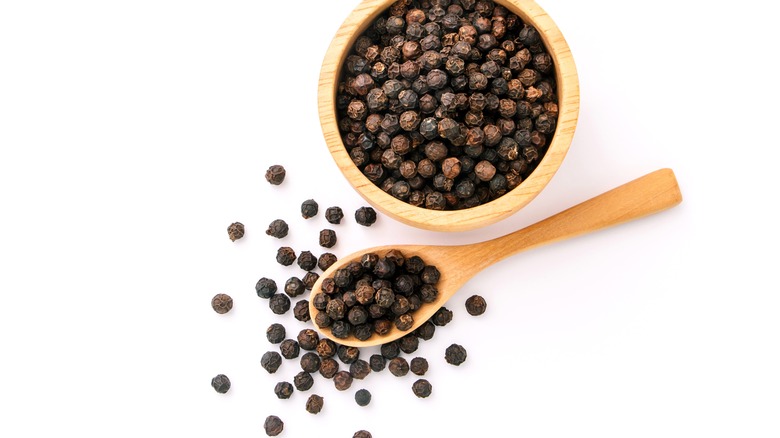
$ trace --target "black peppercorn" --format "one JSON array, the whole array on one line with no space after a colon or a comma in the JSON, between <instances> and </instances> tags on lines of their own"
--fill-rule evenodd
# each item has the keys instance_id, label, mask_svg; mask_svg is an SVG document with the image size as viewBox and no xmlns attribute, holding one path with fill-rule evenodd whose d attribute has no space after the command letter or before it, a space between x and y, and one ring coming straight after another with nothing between
<instances>
[{"instance_id":1,"label":"black peppercorn","mask_svg":"<svg viewBox=\"0 0 780 438\"><path fill-rule=\"evenodd\" d=\"M276 372L281 364L282 358L278 352L272 351L268 351L262 356L261 361L261 365L268 373L272 374Z\"/></svg>"},{"instance_id":2,"label":"black peppercorn","mask_svg":"<svg viewBox=\"0 0 780 438\"><path fill-rule=\"evenodd\" d=\"M309 302L305 299L297 302L293 308L293 314L296 319L303 322L307 322L311 319L309 311Z\"/></svg>"},{"instance_id":3,"label":"black peppercorn","mask_svg":"<svg viewBox=\"0 0 780 438\"><path fill-rule=\"evenodd\" d=\"M283 382L276 383L274 390L274 392L279 399L287 399L293 394L294 388L292 384L288 382Z\"/></svg>"},{"instance_id":4,"label":"black peppercorn","mask_svg":"<svg viewBox=\"0 0 780 438\"><path fill-rule=\"evenodd\" d=\"M452 311L451 311L445 307L441 307L431 318L431 321L437 326L444 326L451 322L453 315Z\"/></svg>"},{"instance_id":5,"label":"black peppercorn","mask_svg":"<svg viewBox=\"0 0 780 438\"><path fill-rule=\"evenodd\" d=\"M353 362L350 366L349 371L353 378L361 380L365 378L371 371L371 367L370 367L369 363L361 359L357 359L357 360Z\"/></svg>"},{"instance_id":6,"label":"black peppercorn","mask_svg":"<svg viewBox=\"0 0 780 438\"><path fill-rule=\"evenodd\" d=\"M315 330L311 329L304 329L299 332L297 339L300 348L308 351L315 350L319 341L319 335Z\"/></svg>"},{"instance_id":7,"label":"black peppercorn","mask_svg":"<svg viewBox=\"0 0 780 438\"><path fill-rule=\"evenodd\" d=\"M398 356L400 357L395 357L389 361L388 368L391 373L392 374L397 377L401 377L406 375L409 371L409 365L405 358Z\"/></svg>"},{"instance_id":8,"label":"black peppercorn","mask_svg":"<svg viewBox=\"0 0 780 438\"><path fill-rule=\"evenodd\" d=\"M310 291L312 290L314 285L319 278L319 274L318 274L314 272L307 272L302 279L302 282L305 288L305 289Z\"/></svg>"},{"instance_id":9,"label":"black peppercorn","mask_svg":"<svg viewBox=\"0 0 780 438\"><path fill-rule=\"evenodd\" d=\"M267 328L266 332L266 336L268 341L273 344L277 344L283 341L286 335L286 331L283 325L277 323L273 323Z\"/></svg>"},{"instance_id":10,"label":"black peppercorn","mask_svg":"<svg viewBox=\"0 0 780 438\"><path fill-rule=\"evenodd\" d=\"M430 396L432 392L432 386L428 380L424 379L419 379L413 383L412 388L413 392L417 397L422 398L426 398Z\"/></svg>"},{"instance_id":11,"label":"black peppercorn","mask_svg":"<svg viewBox=\"0 0 780 438\"><path fill-rule=\"evenodd\" d=\"M328 379L333 378L336 373L337 373L339 369L339 365L337 361L332 358L324 358L321 359L319 371L323 377Z\"/></svg>"},{"instance_id":12,"label":"black peppercorn","mask_svg":"<svg viewBox=\"0 0 780 438\"><path fill-rule=\"evenodd\" d=\"M342 370L338 372L333 376L334 384L337 390L342 391L348 390L353 381L352 375L347 371Z\"/></svg>"},{"instance_id":13,"label":"black peppercorn","mask_svg":"<svg viewBox=\"0 0 780 438\"><path fill-rule=\"evenodd\" d=\"M269 298L269 307L274 314L281 315L285 313L290 309L291 303L289 298L286 294L276 293Z\"/></svg>"},{"instance_id":14,"label":"black peppercorn","mask_svg":"<svg viewBox=\"0 0 780 438\"><path fill-rule=\"evenodd\" d=\"M375 223L377 218L377 215L375 211L372 207L360 207L355 213L355 219L358 224L369 227Z\"/></svg>"},{"instance_id":15,"label":"black peppercorn","mask_svg":"<svg viewBox=\"0 0 780 438\"><path fill-rule=\"evenodd\" d=\"M301 214L304 219L308 219L317 215L318 211L318 206L317 202L312 199L308 199L302 203L301 208Z\"/></svg>"},{"instance_id":16,"label":"black peppercorn","mask_svg":"<svg viewBox=\"0 0 780 438\"><path fill-rule=\"evenodd\" d=\"M369 360L369 365L372 371L377 372L384 370L386 363L385 357L380 354L373 354Z\"/></svg>"},{"instance_id":17,"label":"black peppercorn","mask_svg":"<svg viewBox=\"0 0 780 438\"><path fill-rule=\"evenodd\" d=\"M286 175L286 171L284 167L280 165L273 165L268 168L265 174L265 178L270 184L275 185L280 185L284 180Z\"/></svg>"},{"instance_id":18,"label":"black peppercorn","mask_svg":"<svg viewBox=\"0 0 780 438\"><path fill-rule=\"evenodd\" d=\"M311 373L318 371L321 365L321 359L316 353L312 352L307 352L301 356L300 363L301 368L304 372Z\"/></svg>"},{"instance_id":19,"label":"black peppercorn","mask_svg":"<svg viewBox=\"0 0 780 438\"><path fill-rule=\"evenodd\" d=\"M325 216L327 221L332 224L340 224L343 217L343 212L341 208L336 206L326 208Z\"/></svg>"},{"instance_id":20,"label":"black peppercorn","mask_svg":"<svg viewBox=\"0 0 780 438\"><path fill-rule=\"evenodd\" d=\"M464 347L458 344L451 344L445 351L445 360L450 364L457 366L461 364L465 361L467 357L467 353Z\"/></svg>"},{"instance_id":21,"label":"black peppercorn","mask_svg":"<svg viewBox=\"0 0 780 438\"><path fill-rule=\"evenodd\" d=\"M418 337L414 334L409 334L404 336L398 340L399 348L402 351L407 354L413 353L417 350L419 345L419 341Z\"/></svg>"},{"instance_id":22,"label":"black peppercorn","mask_svg":"<svg viewBox=\"0 0 780 438\"><path fill-rule=\"evenodd\" d=\"M354 433L352 438L372 438L372 437L371 433L365 430L360 430Z\"/></svg>"},{"instance_id":23,"label":"black peppercorn","mask_svg":"<svg viewBox=\"0 0 780 438\"><path fill-rule=\"evenodd\" d=\"M282 341L280 345L280 352L282 356L286 359L293 359L298 357L300 349L298 344L295 340L289 339L285 339L287 340Z\"/></svg>"},{"instance_id":24,"label":"black peppercorn","mask_svg":"<svg viewBox=\"0 0 780 438\"><path fill-rule=\"evenodd\" d=\"M371 394L368 390L364 389L359 389L355 394L355 399L357 404L362 407L366 406L370 403L371 399Z\"/></svg>"},{"instance_id":25,"label":"black peppercorn","mask_svg":"<svg viewBox=\"0 0 780 438\"><path fill-rule=\"evenodd\" d=\"M317 265L318 259L309 251L302 251L297 259L297 263L300 268L306 271L310 271L314 269Z\"/></svg>"},{"instance_id":26,"label":"black peppercorn","mask_svg":"<svg viewBox=\"0 0 780 438\"><path fill-rule=\"evenodd\" d=\"M211 385L215 391L221 394L224 394L228 392L231 386L231 382L227 376L223 374L219 374L213 377L211 381Z\"/></svg>"},{"instance_id":27,"label":"black peppercorn","mask_svg":"<svg viewBox=\"0 0 780 438\"><path fill-rule=\"evenodd\" d=\"M473 295L466 300L465 304L467 312L471 315L475 316L482 315L486 310L487 305L484 298L478 295Z\"/></svg>"},{"instance_id":28,"label":"black peppercorn","mask_svg":"<svg viewBox=\"0 0 780 438\"><path fill-rule=\"evenodd\" d=\"M266 419L264 423L264 430L268 436L276 436L282 433L284 427L284 423L279 417L274 415L269 415Z\"/></svg>"},{"instance_id":29,"label":"black peppercorn","mask_svg":"<svg viewBox=\"0 0 780 438\"><path fill-rule=\"evenodd\" d=\"M311 394L307 400L305 405L306 411L312 414L318 414L322 410L324 403L324 398L316 394Z\"/></svg>"},{"instance_id":30,"label":"black peppercorn","mask_svg":"<svg viewBox=\"0 0 780 438\"><path fill-rule=\"evenodd\" d=\"M337 257L331 253L322 253L318 259L317 265L322 271L326 270L337 261Z\"/></svg>"},{"instance_id":31,"label":"black peppercorn","mask_svg":"<svg viewBox=\"0 0 780 438\"><path fill-rule=\"evenodd\" d=\"M359 348L341 345L337 348L337 354L340 360L345 364L351 364L359 359L360 352Z\"/></svg>"},{"instance_id":32,"label":"black peppercorn","mask_svg":"<svg viewBox=\"0 0 780 438\"><path fill-rule=\"evenodd\" d=\"M290 277L285 283L284 290L286 294L290 297L296 297L301 295L305 291L305 287L302 281L296 277Z\"/></svg>"},{"instance_id":33,"label":"black peppercorn","mask_svg":"<svg viewBox=\"0 0 780 438\"><path fill-rule=\"evenodd\" d=\"M219 314L224 314L228 312L232 309L233 305L233 301L231 297L226 294L221 293L214 296L211 301L211 305L214 311Z\"/></svg>"},{"instance_id":34,"label":"black peppercorn","mask_svg":"<svg viewBox=\"0 0 780 438\"><path fill-rule=\"evenodd\" d=\"M280 247L277 252L276 261L280 264L284 266L288 266L292 264L296 259L296 255L293 249L289 247Z\"/></svg>"},{"instance_id":35,"label":"black peppercorn","mask_svg":"<svg viewBox=\"0 0 780 438\"><path fill-rule=\"evenodd\" d=\"M277 290L277 286L275 282L271 279L264 277L256 282L256 292L259 298L270 298Z\"/></svg>"},{"instance_id":36,"label":"black peppercorn","mask_svg":"<svg viewBox=\"0 0 780 438\"><path fill-rule=\"evenodd\" d=\"M266 230L266 234L277 238L282 238L287 236L289 229L288 224L284 220L279 219L272 221L269 225L268 229Z\"/></svg>"},{"instance_id":37,"label":"black peppercorn","mask_svg":"<svg viewBox=\"0 0 780 438\"><path fill-rule=\"evenodd\" d=\"M415 357L409 364L409 371L419 376L425 375L426 372L428 372L428 361L423 357Z\"/></svg>"},{"instance_id":38,"label":"black peppercorn","mask_svg":"<svg viewBox=\"0 0 780 438\"><path fill-rule=\"evenodd\" d=\"M243 224L239 222L235 222L230 224L227 230L229 237L231 241L235 241L242 238L245 233L245 229Z\"/></svg>"},{"instance_id":39,"label":"black peppercorn","mask_svg":"<svg viewBox=\"0 0 780 438\"><path fill-rule=\"evenodd\" d=\"M320 246L327 248L331 248L337 243L337 238L336 234L334 230L326 229L322 229L319 234L319 242Z\"/></svg>"},{"instance_id":40,"label":"black peppercorn","mask_svg":"<svg viewBox=\"0 0 780 438\"><path fill-rule=\"evenodd\" d=\"M301 391L306 391L310 389L313 385L314 381L312 375L308 372L302 371L294 376L293 381L296 390Z\"/></svg>"}]
</instances>

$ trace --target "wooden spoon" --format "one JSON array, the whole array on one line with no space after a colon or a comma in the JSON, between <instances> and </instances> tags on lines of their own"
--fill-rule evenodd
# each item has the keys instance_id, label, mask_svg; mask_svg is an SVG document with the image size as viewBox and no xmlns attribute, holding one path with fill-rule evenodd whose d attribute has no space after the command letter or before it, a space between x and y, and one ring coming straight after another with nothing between
<instances>
[{"instance_id":1,"label":"wooden spoon","mask_svg":"<svg viewBox=\"0 0 780 438\"><path fill-rule=\"evenodd\" d=\"M407 258L416 255L420 257L428 264L437 266L441 274L438 284L438 297L434 302L423 305L413 313L414 325L409 331L400 331L394 326L388 334L381 336L375 333L365 342L352 337L341 339L334 337L329 329L314 326L322 334L332 339L339 344L358 347L366 347L386 343L410 333L425 322L457 292L459 288L480 271L494 263L522 251L626 222L668 209L680 203L682 198L675 176L671 169L661 169L618 187L523 229L504 236L480 243L454 246L402 245L380 246L359 251L341 259L325 271L313 287L309 302L309 308L312 319L319 311L313 307L313 297L320 292L323 279L332 276L336 270L368 253L375 253L381 256L391 249L399 249Z\"/></svg>"}]
</instances>

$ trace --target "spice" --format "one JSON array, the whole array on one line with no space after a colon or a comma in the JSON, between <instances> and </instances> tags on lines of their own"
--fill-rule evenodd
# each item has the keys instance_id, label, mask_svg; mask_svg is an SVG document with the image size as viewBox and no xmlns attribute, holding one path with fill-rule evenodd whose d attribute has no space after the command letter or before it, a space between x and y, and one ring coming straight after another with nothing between
<instances>
[{"instance_id":1,"label":"spice","mask_svg":"<svg viewBox=\"0 0 780 438\"><path fill-rule=\"evenodd\" d=\"M219 374L212 378L211 385L215 391L221 394L224 394L228 392L231 386L231 382L227 376L223 374Z\"/></svg>"},{"instance_id":2,"label":"spice","mask_svg":"<svg viewBox=\"0 0 780 438\"><path fill-rule=\"evenodd\" d=\"M390 360L388 367L389 370L394 376L399 377L405 376L409 371L409 365L406 359L402 357L398 356Z\"/></svg>"},{"instance_id":3,"label":"spice","mask_svg":"<svg viewBox=\"0 0 780 438\"><path fill-rule=\"evenodd\" d=\"M445 307L441 307L431 318L431 321L437 326L444 326L451 322L453 315L452 311L451 311Z\"/></svg>"},{"instance_id":4,"label":"spice","mask_svg":"<svg viewBox=\"0 0 780 438\"><path fill-rule=\"evenodd\" d=\"M436 326L429 320L428 320L415 330L416 336L423 340L430 340L434 335Z\"/></svg>"},{"instance_id":5,"label":"spice","mask_svg":"<svg viewBox=\"0 0 780 438\"><path fill-rule=\"evenodd\" d=\"M368 376L371 370L369 363L361 359L359 359L354 362L350 364L349 371L353 378L361 380Z\"/></svg>"},{"instance_id":6,"label":"spice","mask_svg":"<svg viewBox=\"0 0 780 438\"><path fill-rule=\"evenodd\" d=\"M371 433L365 430L360 430L354 433L352 438L372 438L372 437Z\"/></svg>"},{"instance_id":7,"label":"spice","mask_svg":"<svg viewBox=\"0 0 780 438\"><path fill-rule=\"evenodd\" d=\"M318 211L318 206L317 202L312 199L308 199L302 203L301 208L301 214L304 219L308 219L317 215Z\"/></svg>"},{"instance_id":8,"label":"spice","mask_svg":"<svg viewBox=\"0 0 780 438\"><path fill-rule=\"evenodd\" d=\"M229 237L231 241L235 241L242 238L245 233L245 229L243 224L239 222L235 222L230 224L227 230Z\"/></svg>"},{"instance_id":9,"label":"spice","mask_svg":"<svg viewBox=\"0 0 780 438\"><path fill-rule=\"evenodd\" d=\"M306 411L312 414L318 414L322 410L324 403L324 398L316 394L311 394L305 403Z\"/></svg>"},{"instance_id":10,"label":"spice","mask_svg":"<svg viewBox=\"0 0 780 438\"><path fill-rule=\"evenodd\" d=\"M387 359L392 359L396 357L400 354L400 349L396 341L391 341L380 346L380 352L383 357Z\"/></svg>"},{"instance_id":11,"label":"spice","mask_svg":"<svg viewBox=\"0 0 780 438\"><path fill-rule=\"evenodd\" d=\"M412 390L415 395L420 398L426 398L430 396L432 392L432 386L428 380L424 379L419 379L414 382L412 386Z\"/></svg>"},{"instance_id":12,"label":"spice","mask_svg":"<svg viewBox=\"0 0 780 438\"><path fill-rule=\"evenodd\" d=\"M321 359L316 353L312 352L307 352L301 356L300 363L302 370L309 373L313 373L319 370L321 365Z\"/></svg>"},{"instance_id":13,"label":"spice","mask_svg":"<svg viewBox=\"0 0 780 438\"><path fill-rule=\"evenodd\" d=\"M289 230L289 226L284 220L280 219L276 219L270 223L266 231L267 235L280 239L288 235Z\"/></svg>"},{"instance_id":14,"label":"spice","mask_svg":"<svg viewBox=\"0 0 780 438\"><path fill-rule=\"evenodd\" d=\"M314 381L312 375L308 372L302 371L294 376L293 383L296 390L301 391L306 391L310 389L313 385Z\"/></svg>"},{"instance_id":15,"label":"spice","mask_svg":"<svg viewBox=\"0 0 780 438\"><path fill-rule=\"evenodd\" d=\"M266 419L264 423L264 430L268 436L276 436L282 433L284 427L284 423L279 417L274 415L269 415Z\"/></svg>"},{"instance_id":16,"label":"spice","mask_svg":"<svg viewBox=\"0 0 780 438\"><path fill-rule=\"evenodd\" d=\"M317 258L309 251L302 251L297 259L297 263L300 268L306 271L310 271L314 269L317 265Z\"/></svg>"},{"instance_id":17,"label":"spice","mask_svg":"<svg viewBox=\"0 0 780 438\"><path fill-rule=\"evenodd\" d=\"M332 248L336 244L337 240L337 236L334 230L326 229L322 229L319 234L319 245L326 248Z\"/></svg>"},{"instance_id":18,"label":"spice","mask_svg":"<svg viewBox=\"0 0 780 438\"><path fill-rule=\"evenodd\" d=\"M224 314L228 312L233 308L233 301L231 296L221 293L214 296L211 301L211 305L214 311L219 314Z\"/></svg>"},{"instance_id":19,"label":"spice","mask_svg":"<svg viewBox=\"0 0 780 438\"><path fill-rule=\"evenodd\" d=\"M287 340L282 341L280 345L280 351L282 356L286 359L293 359L298 357L300 349L299 344L295 340L289 339L285 339Z\"/></svg>"},{"instance_id":20,"label":"spice","mask_svg":"<svg viewBox=\"0 0 780 438\"><path fill-rule=\"evenodd\" d=\"M339 224L344 216L341 208L336 206L330 207L326 209L325 217L328 222L332 224Z\"/></svg>"},{"instance_id":21,"label":"spice","mask_svg":"<svg viewBox=\"0 0 780 438\"><path fill-rule=\"evenodd\" d=\"M270 184L275 185L280 185L284 180L286 175L286 171L284 167L280 165L273 165L268 168L265 174L265 178Z\"/></svg>"},{"instance_id":22,"label":"spice","mask_svg":"<svg viewBox=\"0 0 780 438\"><path fill-rule=\"evenodd\" d=\"M466 300L465 304L467 312L471 315L475 316L482 315L486 310L487 305L484 298L478 295L473 295Z\"/></svg>"},{"instance_id":23,"label":"spice","mask_svg":"<svg viewBox=\"0 0 780 438\"><path fill-rule=\"evenodd\" d=\"M369 360L369 364L372 371L377 372L383 371L386 365L386 361L385 357L380 354L373 354Z\"/></svg>"},{"instance_id":24,"label":"spice","mask_svg":"<svg viewBox=\"0 0 780 438\"><path fill-rule=\"evenodd\" d=\"M372 396L368 390L364 389L359 389L355 394L355 400L358 405L362 407L366 406L370 403Z\"/></svg>"},{"instance_id":25,"label":"spice","mask_svg":"<svg viewBox=\"0 0 780 438\"><path fill-rule=\"evenodd\" d=\"M453 344L446 348L445 353L445 360L450 364L458 366L466 361L467 353L464 347L458 344Z\"/></svg>"},{"instance_id":26,"label":"spice","mask_svg":"<svg viewBox=\"0 0 780 438\"><path fill-rule=\"evenodd\" d=\"M355 219L358 224L369 227L375 223L377 219L377 215L375 210L371 207L360 207L355 213Z\"/></svg>"},{"instance_id":27,"label":"spice","mask_svg":"<svg viewBox=\"0 0 780 438\"><path fill-rule=\"evenodd\" d=\"M273 296L277 291L277 285L274 280L268 278L262 277L256 284L256 292L259 298L269 298Z\"/></svg>"},{"instance_id":28,"label":"spice","mask_svg":"<svg viewBox=\"0 0 780 438\"><path fill-rule=\"evenodd\" d=\"M292 384L288 382L283 381L276 384L274 390L274 392L279 399L287 399L293 394L294 388Z\"/></svg>"},{"instance_id":29,"label":"spice","mask_svg":"<svg viewBox=\"0 0 780 438\"><path fill-rule=\"evenodd\" d=\"M267 328L266 333L267 340L272 344L276 344L281 343L285 339L286 335L286 331L283 325L278 323L273 323Z\"/></svg>"},{"instance_id":30,"label":"spice","mask_svg":"<svg viewBox=\"0 0 780 438\"><path fill-rule=\"evenodd\" d=\"M281 315L289 311L291 305L291 301L287 295L279 293L275 293L269 300L269 306L271 310L274 314Z\"/></svg>"},{"instance_id":31,"label":"spice","mask_svg":"<svg viewBox=\"0 0 780 438\"><path fill-rule=\"evenodd\" d=\"M286 294L290 297L295 297L299 296L304 293L305 287L303 283L299 278L295 277L290 277L285 283L284 290Z\"/></svg>"},{"instance_id":32,"label":"spice","mask_svg":"<svg viewBox=\"0 0 780 438\"><path fill-rule=\"evenodd\" d=\"M293 309L293 314L296 319L302 322L307 322L310 320L309 305L309 301L305 299L298 301L295 305Z\"/></svg>"},{"instance_id":33,"label":"spice","mask_svg":"<svg viewBox=\"0 0 780 438\"><path fill-rule=\"evenodd\" d=\"M261 361L261 365L268 373L272 374L276 372L281 364L282 358L279 353L273 351L269 351L262 355Z\"/></svg>"},{"instance_id":34,"label":"spice","mask_svg":"<svg viewBox=\"0 0 780 438\"><path fill-rule=\"evenodd\" d=\"M307 272L302 279L302 283L304 284L305 289L310 291L312 290L314 285L319 278L319 274L318 274L314 272Z\"/></svg>"},{"instance_id":35,"label":"spice","mask_svg":"<svg viewBox=\"0 0 780 438\"><path fill-rule=\"evenodd\" d=\"M337 349L337 354L339 359L345 364L351 364L359 359L360 351L357 347L347 346L343 345L339 345Z\"/></svg>"},{"instance_id":36,"label":"spice","mask_svg":"<svg viewBox=\"0 0 780 438\"><path fill-rule=\"evenodd\" d=\"M284 266L290 266L296 259L296 255L293 249L289 247L280 247L277 252L276 261L280 264Z\"/></svg>"},{"instance_id":37,"label":"spice","mask_svg":"<svg viewBox=\"0 0 780 438\"><path fill-rule=\"evenodd\" d=\"M321 271L325 271L337 261L337 257L331 253L327 252L320 255L318 259L317 265Z\"/></svg>"},{"instance_id":38,"label":"spice","mask_svg":"<svg viewBox=\"0 0 780 438\"><path fill-rule=\"evenodd\" d=\"M336 389L340 391L344 391L348 389L351 385L353 381L352 375L347 371L342 370L336 373L333 378Z\"/></svg>"},{"instance_id":39,"label":"spice","mask_svg":"<svg viewBox=\"0 0 780 438\"><path fill-rule=\"evenodd\" d=\"M420 357L414 357L410 362L410 371L416 375L420 376L424 375L427 371L429 367L428 361L424 358Z\"/></svg>"},{"instance_id":40,"label":"spice","mask_svg":"<svg viewBox=\"0 0 780 438\"><path fill-rule=\"evenodd\" d=\"M309 351L315 350L319 342L319 335L315 330L311 329L303 329L298 333L297 339L299 346L303 349Z\"/></svg>"},{"instance_id":41,"label":"spice","mask_svg":"<svg viewBox=\"0 0 780 438\"><path fill-rule=\"evenodd\" d=\"M418 349L419 341L417 336L413 333L404 336L398 340L399 349L403 352L407 354L413 353Z\"/></svg>"},{"instance_id":42,"label":"spice","mask_svg":"<svg viewBox=\"0 0 780 438\"><path fill-rule=\"evenodd\" d=\"M319 371L323 377L328 379L333 378L339 369L339 365L337 361L332 358L323 358L321 361Z\"/></svg>"}]
</instances>

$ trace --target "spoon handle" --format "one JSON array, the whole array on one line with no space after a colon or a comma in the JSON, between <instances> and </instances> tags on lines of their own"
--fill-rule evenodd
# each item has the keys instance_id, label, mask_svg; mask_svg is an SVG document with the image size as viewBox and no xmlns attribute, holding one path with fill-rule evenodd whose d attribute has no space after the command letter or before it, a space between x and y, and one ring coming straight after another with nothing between
<instances>
[{"instance_id":1,"label":"spoon handle","mask_svg":"<svg viewBox=\"0 0 780 438\"><path fill-rule=\"evenodd\" d=\"M660 169L620 186L516 232L479 244L478 252L481 257L473 257L481 266L474 268L478 271L491 264L524 250L620 224L671 208L682 201L682 196L672 169Z\"/></svg>"}]
</instances>

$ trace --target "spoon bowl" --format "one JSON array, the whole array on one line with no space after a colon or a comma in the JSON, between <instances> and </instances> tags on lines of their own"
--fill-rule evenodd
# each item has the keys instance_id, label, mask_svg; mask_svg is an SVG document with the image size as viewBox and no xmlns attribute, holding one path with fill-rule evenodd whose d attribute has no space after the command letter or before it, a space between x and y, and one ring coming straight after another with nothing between
<instances>
[{"instance_id":1,"label":"spoon bowl","mask_svg":"<svg viewBox=\"0 0 780 438\"><path fill-rule=\"evenodd\" d=\"M321 334L345 346L366 347L390 342L412 332L432 316L472 277L490 265L522 251L546 244L616 225L668 209L680 203L682 196L672 169L660 169L602 194L541 221L513 233L487 241L473 244L450 246L416 245L396 245L382 246L361 250L339 260L326 270L313 286L309 302L309 310L312 318L320 311L313 307L314 296L321 292L322 281L352 261L358 261L366 252L381 255L392 249L400 250L406 258L416 255L423 259L427 265L436 265L441 275L437 284L438 294L435 301L424 304L412 314L415 323L409 330L401 331L394 326L386 335L373 334L369 339L362 341L352 336L345 339L334 337L328 328L315 327Z\"/></svg>"}]
</instances>

